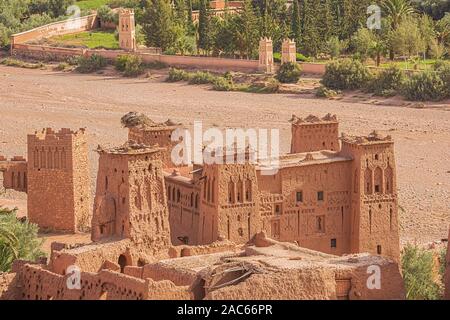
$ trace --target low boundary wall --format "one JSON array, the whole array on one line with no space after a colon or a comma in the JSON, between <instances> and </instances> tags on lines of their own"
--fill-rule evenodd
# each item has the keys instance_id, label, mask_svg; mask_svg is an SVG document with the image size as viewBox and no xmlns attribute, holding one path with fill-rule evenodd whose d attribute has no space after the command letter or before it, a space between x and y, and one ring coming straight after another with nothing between
<instances>
[{"instance_id":1,"label":"low boundary wall","mask_svg":"<svg viewBox=\"0 0 450 320\"><path fill-rule=\"evenodd\" d=\"M15 45L25 43L29 41L37 40L50 37L86 31L94 29L99 26L99 20L96 13L78 18L75 18L67 20L56 22L32 29L21 33L15 34L11 36L11 49L14 49Z\"/></svg>"},{"instance_id":2,"label":"low boundary wall","mask_svg":"<svg viewBox=\"0 0 450 320\"><path fill-rule=\"evenodd\" d=\"M193 68L222 71L231 71L254 72L258 72L258 60L231 59L227 58L205 57L168 55L144 52L138 52L132 53L140 56L145 63L150 63L159 62L170 66L188 68ZM115 60L120 55L128 53L127 51L123 50L88 49L84 48L71 48L53 47L41 45L23 44L16 44L12 46L11 54L15 56L21 56L36 59L62 61L74 56L90 56L96 54L111 60ZM302 69L304 73L322 75L325 71L325 64L301 63Z\"/></svg>"},{"instance_id":3,"label":"low boundary wall","mask_svg":"<svg viewBox=\"0 0 450 320\"><path fill-rule=\"evenodd\" d=\"M105 50L81 48L74 48L54 47L43 45L28 44L27 42L34 41L55 36L76 33L94 29L100 27L100 20L96 14L92 14L87 16L53 23L20 33L11 36L11 55L20 56L41 60L48 60L63 61L70 57L79 56L90 56L94 54L100 55L108 59L113 60L118 56L127 53L123 50ZM159 62L170 66L188 68L193 68L210 70L225 71L258 72L259 60L252 60L209 57L188 56L170 55L165 55L155 48L148 49L132 53L140 56L144 62L149 63ZM325 71L325 64L301 63L302 67L304 73L322 75Z\"/></svg>"}]
</instances>

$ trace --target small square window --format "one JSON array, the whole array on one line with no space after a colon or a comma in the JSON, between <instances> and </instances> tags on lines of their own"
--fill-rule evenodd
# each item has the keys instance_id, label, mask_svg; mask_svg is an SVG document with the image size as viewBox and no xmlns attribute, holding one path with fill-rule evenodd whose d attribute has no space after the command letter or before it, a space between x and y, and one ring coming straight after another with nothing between
<instances>
[{"instance_id":1,"label":"small square window","mask_svg":"<svg viewBox=\"0 0 450 320\"><path fill-rule=\"evenodd\" d=\"M337 239L331 239L331 248L337 248Z\"/></svg>"},{"instance_id":2,"label":"small square window","mask_svg":"<svg viewBox=\"0 0 450 320\"><path fill-rule=\"evenodd\" d=\"M380 192L380 186L379 185L375 185L375 192L378 193Z\"/></svg>"},{"instance_id":3,"label":"small square window","mask_svg":"<svg viewBox=\"0 0 450 320\"><path fill-rule=\"evenodd\" d=\"M318 201L323 201L324 199L324 193L323 191L319 191L317 194Z\"/></svg>"},{"instance_id":4,"label":"small square window","mask_svg":"<svg viewBox=\"0 0 450 320\"><path fill-rule=\"evenodd\" d=\"M377 248L377 254L381 255L382 253L382 249L381 245L378 245Z\"/></svg>"},{"instance_id":5,"label":"small square window","mask_svg":"<svg viewBox=\"0 0 450 320\"><path fill-rule=\"evenodd\" d=\"M280 205L276 205L275 208L275 212L276 214L280 214Z\"/></svg>"},{"instance_id":6,"label":"small square window","mask_svg":"<svg viewBox=\"0 0 450 320\"><path fill-rule=\"evenodd\" d=\"M299 202L303 202L303 193L300 191L301 192L297 192L296 195L296 201Z\"/></svg>"}]
</instances>

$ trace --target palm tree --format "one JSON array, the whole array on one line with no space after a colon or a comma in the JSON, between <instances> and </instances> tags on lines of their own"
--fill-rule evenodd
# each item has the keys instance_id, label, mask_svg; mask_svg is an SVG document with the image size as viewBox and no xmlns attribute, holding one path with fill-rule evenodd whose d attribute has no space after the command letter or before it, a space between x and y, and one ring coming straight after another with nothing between
<instances>
[{"instance_id":1,"label":"palm tree","mask_svg":"<svg viewBox=\"0 0 450 320\"><path fill-rule=\"evenodd\" d=\"M394 31L398 27L401 21L407 16L411 15L416 12L410 0L386 0L382 3L382 7L386 16L390 18L391 23L391 27Z\"/></svg>"},{"instance_id":2,"label":"palm tree","mask_svg":"<svg viewBox=\"0 0 450 320\"><path fill-rule=\"evenodd\" d=\"M382 8L385 14L390 21L391 25L391 31L396 30L400 24L401 21L406 17L411 15L415 13L415 9L409 0L385 0L382 4ZM394 50L390 47L389 52L390 59L393 60L394 58Z\"/></svg>"},{"instance_id":3,"label":"palm tree","mask_svg":"<svg viewBox=\"0 0 450 320\"><path fill-rule=\"evenodd\" d=\"M18 246L19 248L19 241L14 232L10 230L8 223L4 222L0 222L0 271L7 271L10 265L13 261L19 257Z\"/></svg>"}]
</instances>

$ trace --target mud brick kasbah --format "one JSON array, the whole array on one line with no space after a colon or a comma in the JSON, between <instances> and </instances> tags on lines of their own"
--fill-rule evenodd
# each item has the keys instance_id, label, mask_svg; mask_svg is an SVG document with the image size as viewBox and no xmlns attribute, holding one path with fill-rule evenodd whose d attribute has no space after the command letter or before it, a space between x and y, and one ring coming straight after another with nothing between
<instances>
[{"instance_id":1,"label":"mud brick kasbah","mask_svg":"<svg viewBox=\"0 0 450 320\"><path fill-rule=\"evenodd\" d=\"M0 299L9 299L242 299L405 299L404 285L399 268L399 232L394 143L391 137L372 132L366 136L339 135L339 122L335 115L328 114L323 117L311 115L305 118L292 117L290 124L292 128L291 153L280 156L278 171L272 175L263 175L265 163L250 161L249 150L233 149L234 154L244 153L244 163L198 164L191 166L174 166L170 156L174 144L171 140L172 133L183 125L171 121L156 123L143 115L145 121L126 126L129 132L128 142L113 148L98 147L99 162L93 209L90 205L88 150L85 130L45 129L28 136L28 160L19 156L10 159L0 158L4 187L28 193L28 219L43 229L76 233L90 230L92 242L83 246L52 242L50 258L37 261L15 261L12 273L0 274ZM375 289L368 286L369 269L374 266L380 269L382 285ZM73 275L69 270L75 266L81 273L80 288L69 288L67 284Z\"/></svg>"}]
</instances>

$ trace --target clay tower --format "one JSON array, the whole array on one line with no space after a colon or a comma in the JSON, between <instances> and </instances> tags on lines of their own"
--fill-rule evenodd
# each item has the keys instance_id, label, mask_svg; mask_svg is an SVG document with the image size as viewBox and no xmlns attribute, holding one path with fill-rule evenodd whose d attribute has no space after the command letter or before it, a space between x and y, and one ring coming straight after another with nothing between
<instances>
[{"instance_id":1,"label":"clay tower","mask_svg":"<svg viewBox=\"0 0 450 320\"><path fill-rule=\"evenodd\" d=\"M251 155L248 151L238 151L234 153L235 159L237 159L239 152L244 153L245 160L244 163L239 162L233 163L225 162L222 164L203 165L200 197L201 201L201 207L199 221L198 244L207 244L215 241L219 238L224 238L237 243L245 243L252 239L255 234L260 231L261 218L259 211L258 185L255 164L248 160Z\"/></svg>"},{"instance_id":2,"label":"clay tower","mask_svg":"<svg viewBox=\"0 0 450 320\"><path fill-rule=\"evenodd\" d=\"M367 137L350 137L342 135L342 154L354 157L352 168L352 210L351 241L350 246L352 252L366 252L390 257L397 261L399 260L399 237L398 214L398 199L397 195L394 148L394 143L390 136L382 137L375 132Z\"/></svg>"},{"instance_id":3,"label":"clay tower","mask_svg":"<svg viewBox=\"0 0 450 320\"><path fill-rule=\"evenodd\" d=\"M275 71L274 68L273 46L273 41L269 38L261 38L259 45L259 70L266 73L272 73Z\"/></svg>"},{"instance_id":4,"label":"clay tower","mask_svg":"<svg viewBox=\"0 0 450 320\"><path fill-rule=\"evenodd\" d=\"M119 42L120 48L129 51L136 51L136 41L135 22L134 11L130 9L121 9L119 12Z\"/></svg>"},{"instance_id":5,"label":"clay tower","mask_svg":"<svg viewBox=\"0 0 450 320\"><path fill-rule=\"evenodd\" d=\"M174 146L180 142L176 141L172 141L171 138L174 131L181 127L181 125L174 122L169 119L163 123L154 123L153 121L151 125L131 127L129 129L128 137L130 141L134 141L138 143L144 144L148 146L158 146L165 149L161 151L161 155L164 168L171 168L176 167L173 163L171 159L171 154Z\"/></svg>"},{"instance_id":6,"label":"clay tower","mask_svg":"<svg viewBox=\"0 0 450 320\"><path fill-rule=\"evenodd\" d=\"M339 135L338 131L339 124L336 115L327 114L325 117L321 118L311 115L303 119L299 118L294 115L291 120L292 128L291 153L299 153L319 151L324 150L339 151Z\"/></svg>"},{"instance_id":7,"label":"clay tower","mask_svg":"<svg viewBox=\"0 0 450 320\"><path fill-rule=\"evenodd\" d=\"M39 225L39 227L57 231L75 232L84 231L89 227L90 219L89 187L88 148L87 139L84 129L74 132L69 129L61 129L58 133L49 128L28 136L28 166L27 170L28 216L30 221Z\"/></svg>"},{"instance_id":8,"label":"clay tower","mask_svg":"<svg viewBox=\"0 0 450 320\"><path fill-rule=\"evenodd\" d=\"M161 149L134 144L130 142L121 147L105 150L99 148L99 167L92 225L92 240L96 241L107 238L131 239L135 244L150 248L156 252L170 245L170 232L165 186L160 155Z\"/></svg>"}]
</instances>

